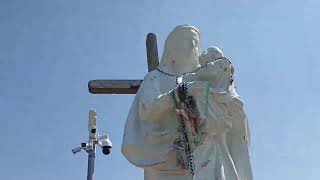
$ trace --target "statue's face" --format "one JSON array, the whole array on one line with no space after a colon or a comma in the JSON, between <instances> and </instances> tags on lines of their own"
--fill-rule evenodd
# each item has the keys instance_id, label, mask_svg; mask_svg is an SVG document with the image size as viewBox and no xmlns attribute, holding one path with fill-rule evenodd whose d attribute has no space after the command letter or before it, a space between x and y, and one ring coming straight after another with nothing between
<instances>
[{"instance_id":1,"label":"statue's face","mask_svg":"<svg viewBox=\"0 0 320 180\"><path fill-rule=\"evenodd\" d=\"M223 53L222 52L219 48L215 47L211 47L206 50L204 51L203 52L199 58L200 58L199 60L201 65L204 65L209 62L212 62L217 59L223 57Z\"/></svg>"},{"instance_id":2,"label":"statue's face","mask_svg":"<svg viewBox=\"0 0 320 180\"><path fill-rule=\"evenodd\" d=\"M169 71L177 75L180 75L186 72L190 72L199 67L199 44L200 36L198 31L193 26L181 25L178 26L171 32L166 40L163 55L160 63L160 67L164 67Z\"/></svg>"},{"instance_id":3,"label":"statue's face","mask_svg":"<svg viewBox=\"0 0 320 180\"><path fill-rule=\"evenodd\" d=\"M191 29L183 29L177 38L176 41L175 45L174 50L179 59L195 59L198 57L199 53L199 36L197 32L195 30Z\"/></svg>"},{"instance_id":4,"label":"statue's face","mask_svg":"<svg viewBox=\"0 0 320 180\"><path fill-rule=\"evenodd\" d=\"M185 27L181 28L179 28L174 30L170 35L167 40L167 45L166 47L170 53L170 59L171 59L173 63L181 63L182 61L186 61L190 62L190 60L198 60L199 52L199 35L197 31L190 27L191 28Z\"/></svg>"}]
</instances>

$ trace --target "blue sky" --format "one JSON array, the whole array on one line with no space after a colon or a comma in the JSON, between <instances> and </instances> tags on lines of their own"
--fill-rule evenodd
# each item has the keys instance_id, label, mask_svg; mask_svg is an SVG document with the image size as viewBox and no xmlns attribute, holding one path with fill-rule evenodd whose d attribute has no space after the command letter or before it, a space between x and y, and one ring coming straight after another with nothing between
<instances>
[{"instance_id":1,"label":"blue sky","mask_svg":"<svg viewBox=\"0 0 320 180\"><path fill-rule=\"evenodd\" d=\"M133 98L133 95L91 95L87 90L87 82L92 79L142 79L147 71L146 61L145 38L148 32L154 32L158 37L159 54L161 54L166 36L177 24L193 24L201 31L201 45L203 49L211 45L219 46L232 61L236 69L235 76L239 93L244 101L251 128L251 162L255 179L260 180L280 179L301 180L314 180L320 177L319 155L320 145L319 116L320 86L318 79L320 73L319 36L320 3L316 0L303 1L275 0L268 1L256 0L215 1L211 0L195 1L188 0L140 1L132 1L38 0L21 1L15 0L0 0L0 111L1 115L0 136L0 179L15 180L21 179L58 180L86 179L87 157L85 153L73 155L71 149L87 138L87 120L89 108L97 109L99 132L109 132L114 145L111 156L104 157L101 152L97 152L95 179L127 179L138 180L143 179L143 171L128 163L120 153L124 123Z\"/></svg>"}]
</instances>

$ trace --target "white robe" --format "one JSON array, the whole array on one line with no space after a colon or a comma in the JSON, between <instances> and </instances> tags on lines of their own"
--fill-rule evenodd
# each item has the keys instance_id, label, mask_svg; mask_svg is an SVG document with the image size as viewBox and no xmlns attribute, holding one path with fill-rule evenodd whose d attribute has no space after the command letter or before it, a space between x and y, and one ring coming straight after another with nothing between
<instances>
[{"instance_id":1,"label":"white robe","mask_svg":"<svg viewBox=\"0 0 320 180\"><path fill-rule=\"evenodd\" d=\"M233 87L227 88L226 91L221 91L221 87L212 87L213 82L200 81L201 77L190 86L190 95L194 96L201 111L208 124L206 132L208 132L204 141L195 149L193 153L195 160L195 174L192 176L184 169L177 165L176 149L174 148L173 143L180 135L178 130L180 122L175 110L175 105L173 95L173 90L176 86L175 82L175 78L161 73L157 71L152 71L147 74L132 104L125 127L122 149L122 153L132 164L145 169L145 180L184 180L188 179L201 180L252 180L251 168L249 161L248 145L249 133L247 122L243 111L241 102ZM203 102L208 102L205 106ZM201 72L197 73L201 76Z\"/></svg>"}]
</instances>

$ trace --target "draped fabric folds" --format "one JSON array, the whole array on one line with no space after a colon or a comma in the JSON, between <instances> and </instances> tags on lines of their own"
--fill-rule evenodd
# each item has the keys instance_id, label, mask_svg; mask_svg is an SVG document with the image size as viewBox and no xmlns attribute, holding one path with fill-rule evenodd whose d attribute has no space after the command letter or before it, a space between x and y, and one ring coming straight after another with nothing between
<instances>
[{"instance_id":1,"label":"draped fabric folds","mask_svg":"<svg viewBox=\"0 0 320 180\"><path fill-rule=\"evenodd\" d=\"M194 97L202 119L206 122L204 129L205 138L197 146L193 152L196 167L194 176L192 176L184 169L178 166L177 161L177 152L174 146L174 142L180 135L178 130L180 123L176 111L173 95L176 87L175 78L156 71L149 72L146 76L132 104L125 127L122 148L122 153L132 164L145 169L145 180L193 179L198 180L252 180L251 167L250 167L248 147L249 143L249 130L247 120L243 108L243 104L235 90L234 85L229 85L230 77L230 66L224 61L210 64L198 72L185 77L184 81L190 82L188 86L188 94Z\"/></svg>"}]
</instances>

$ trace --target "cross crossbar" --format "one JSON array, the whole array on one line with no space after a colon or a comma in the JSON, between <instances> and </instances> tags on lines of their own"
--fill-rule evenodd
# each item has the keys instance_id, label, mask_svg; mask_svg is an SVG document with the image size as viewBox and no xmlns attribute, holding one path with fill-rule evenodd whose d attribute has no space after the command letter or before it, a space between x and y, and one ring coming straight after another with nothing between
<instances>
[{"instance_id":1,"label":"cross crossbar","mask_svg":"<svg viewBox=\"0 0 320 180\"><path fill-rule=\"evenodd\" d=\"M95 94L136 94L142 82L142 80L92 80L88 82L89 91L90 93Z\"/></svg>"},{"instance_id":2,"label":"cross crossbar","mask_svg":"<svg viewBox=\"0 0 320 180\"><path fill-rule=\"evenodd\" d=\"M90 93L95 94L136 94L143 80L90 80L88 84L88 89ZM148 70L149 72L156 69L159 65L159 61L157 45L156 35L150 32L147 36L146 42L147 56Z\"/></svg>"}]
</instances>

